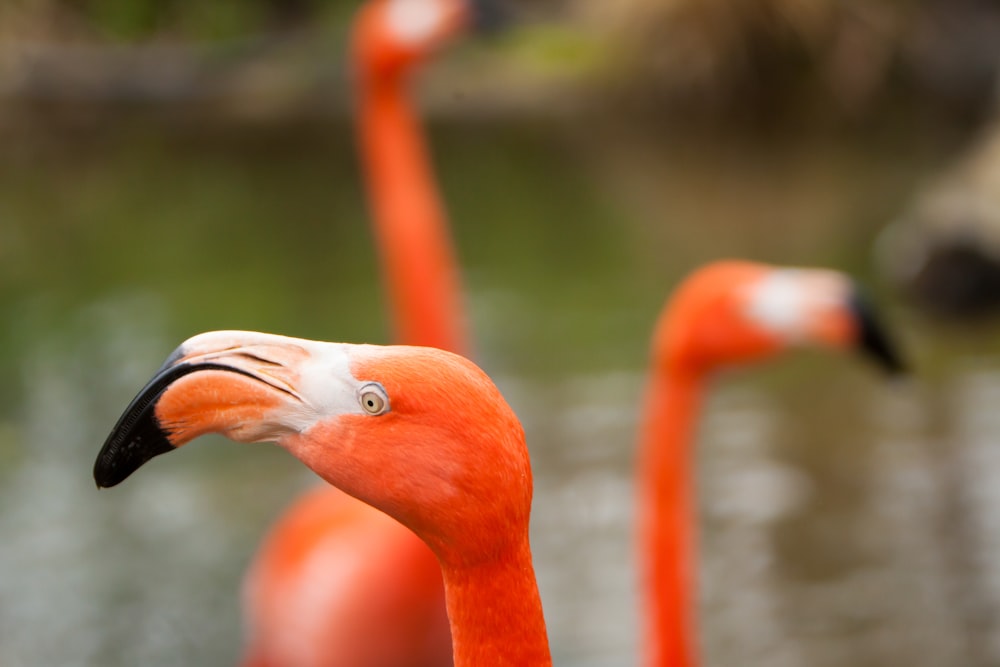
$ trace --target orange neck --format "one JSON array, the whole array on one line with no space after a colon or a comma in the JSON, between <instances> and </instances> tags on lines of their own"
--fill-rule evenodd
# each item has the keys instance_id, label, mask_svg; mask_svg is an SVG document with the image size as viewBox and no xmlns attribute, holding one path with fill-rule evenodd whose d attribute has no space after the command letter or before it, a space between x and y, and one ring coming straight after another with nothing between
<instances>
[{"instance_id":1,"label":"orange neck","mask_svg":"<svg viewBox=\"0 0 1000 667\"><path fill-rule=\"evenodd\" d=\"M700 372L689 369L679 370L660 363L651 377L647 392L639 452L638 547L642 580L640 589L644 599L645 644L646 648L645 663L648 667L691 667L696 664L696 596L692 593L697 579L697 544L694 477L694 432L701 401L703 378Z\"/></svg>"},{"instance_id":2,"label":"orange neck","mask_svg":"<svg viewBox=\"0 0 1000 667\"><path fill-rule=\"evenodd\" d=\"M439 197L421 129L410 98L406 79L400 75L375 76L361 71L358 104L360 145L376 239L380 254L384 277L395 315L396 339L414 345L432 346L464 354L470 353L465 326L461 313L459 274L443 207Z\"/></svg>"},{"instance_id":3,"label":"orange neck","mask_svg":"<svg viewBox=\"0 0 1000 667\"><path fill-rule=\"evenodd\" d=\"M543 614L528 542L526 535L508 556L473 566L452 566L442 563L448 612L453 639L454 667L491 666L544 667L552 664Z\"/></svg>"}]
</instances>

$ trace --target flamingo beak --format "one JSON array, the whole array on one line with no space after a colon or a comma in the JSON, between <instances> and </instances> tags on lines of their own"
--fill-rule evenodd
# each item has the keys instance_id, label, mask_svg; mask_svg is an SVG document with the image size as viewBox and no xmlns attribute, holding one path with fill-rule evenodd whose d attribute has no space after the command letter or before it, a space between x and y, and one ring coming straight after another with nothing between
<instances>
[{"instance_id":1,"label":"flamingo beak","mask_svg":"<svg viewBox=\"0 0 1000 667\"><path fill-rule=\"evenodd\" d=\"M848 307L857 327L856 345L862 353L871 358L891 376L898 376L906 374L907 368L900 353L898 348L890 337L878 318L870 302L855 288L851 294Z\"/></svg>"},{"instance_id":2,"label":"flamingo beak","mask_svg":"<svg viewBox=\"0 0 1000 667\"><path fill-rule=\"evenodd\" d=\"M99 452L93 472L98 488L109 488L123 481L145 463L156 456L174 450L178 445L173 442L169 431L165 430L158 420L155 409L159 400L172 384L186 375L201 370L222 370L243 372L220 364L194 364L182 363L174 366L169 359L154 377L134 398L121 416Z\"/></svg>"},{"instance_id":3,"label":"flamingo beak","mask_svg":"<svg viewBox=\"0 0 1000 667\"><path fill-rule=\"evenodd\" d=\"M98 454L93 472L98 488L118 485L152 458L175 449L204 433L216 432L243 443L278 439L287 429L288 406L301 405L302 397L296 392L295 359L304 353L294 346L270 344L265 348L259 345L261 339L235 336L226 331L189 340L178 348L130 403L115 425Z\"/></svg>"}]
</instances>

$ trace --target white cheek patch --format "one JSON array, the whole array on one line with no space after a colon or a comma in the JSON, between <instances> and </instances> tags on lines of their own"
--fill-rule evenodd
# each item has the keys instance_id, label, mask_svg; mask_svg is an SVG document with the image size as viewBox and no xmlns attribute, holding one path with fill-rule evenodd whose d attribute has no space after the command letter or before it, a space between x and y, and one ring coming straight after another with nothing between
<instances>
[{"instance_id":1,"label":"white cheek patch","mask_svg":"<svg viewBox=\"0 0 1000 667\"><path fill-rule=\"evenodd\" d=\"M390 0L387 9L388 28L402 42L412 44L418 43L424 40L434 32L444 18L445 12L440 0Z\"/></svg>"},{"instance_id":2,"label":"white cheek patch","mask_svg":"<svg viewBox=\"0 0 1000 667\"><path fill-rule=\"evenodd\" d=\"M807 330L807 318L809 313L808 294L802 279L802 272L794 269L776 270L750 287L746 300L746 316L763 329L789 341L798 341L805 337Z\"/></svg>"},{"instance_id":3,"label":"white cheek patch","mask_svg":"<svg viewBox=\"0 0 1000 667\"><path fill-rule=\"evenodd\" d=\"M819 269L782 269L774 271L750 287L745 302L746 316L761 328L792 343L804 343L815 336L816 324L826 316L840 308L846 303L851 289L849 279L836 271Z\"/></svg>"},{"instance_id":4,"label":"white cheek patch","mask_svg":"<svg viewBox=\"0 0 1000 667\"><path fill-rule=\"evenodd\" d=\"M304 431L317 422L325 418L347 414L365 414L359 400L359 390L363 383L354 378L351 372L349 346L344 344L312 341L301 341L302 345L310 352L310 362L302 367L298 383L298 394L306 401L302 405L301 414L295 416L297 430Z\"/></svg>"}]
</instances>

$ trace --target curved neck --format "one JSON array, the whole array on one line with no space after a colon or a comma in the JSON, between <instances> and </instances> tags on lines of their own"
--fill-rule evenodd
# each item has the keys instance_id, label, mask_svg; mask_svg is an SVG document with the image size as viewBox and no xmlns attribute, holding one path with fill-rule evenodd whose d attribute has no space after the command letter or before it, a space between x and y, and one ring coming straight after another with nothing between
<instances>
[{"instance_id":1,"label":"curved neck","mask_svg":"<svg viewBox=\"0 0 1000 667\"><path fill-rule=\"evenodd\" d=\"M513 667L545 667L552 664L543 614L528 542L526 536L507 557L471 566L452 566L442 563L448 614L451 624L454 653L454 667L508 666Z\"/></svg>"},{"instance_id":2,"label":"curved neck","mask_svg":"<svg viewBox=\"0 0 1000 667\"><path fill-rule=\"evenodd\" d=\"M396 339L408 344L431 346L466 354L470 352L461 312L459 274L443 207L438 194L426 147L405 79L401 76L378 77L361 72L358 96L359 140L376 240L395 319Z\"/></svg>"},{"instance_id":3,"label":"curved neck","mask_svg":"<svg viewBox=\"0 0 1000 667\"><path fill-rule=\"evenodd\" d=\"M649 380L638 460L638 540L645 629L645 664L649 667L691 667L697 663L696 639L697 541L694 477L694 433L701 401L704 378L701 373L690 369L681 370L660 364Z\"/></svg>"}]
</instances>

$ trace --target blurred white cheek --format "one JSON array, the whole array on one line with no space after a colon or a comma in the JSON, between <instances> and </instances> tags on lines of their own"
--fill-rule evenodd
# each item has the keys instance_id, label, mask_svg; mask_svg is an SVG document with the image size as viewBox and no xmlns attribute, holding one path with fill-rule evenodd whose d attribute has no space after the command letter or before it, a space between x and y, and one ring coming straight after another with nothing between
<instances>
[{"instance_id":1,"label":"blurred white cheek","mask_svg":"<svg viewBox=\"0 0 1000 667\"><path fill-rule=\"evenodd\" d=\"M771 333L791 341L800 339L806 334L808 303L803 285L798 278L798 270L782 270L773 273L751 287L746 302L746 316L761 328Z\"/></svg>"},{"instance_id":2,"label":"blurred white cheek","mask_svg":"<svg viewBox=\"0 0 1000 667\"><path fill-rule=\"evenodd\" d=\"M439 0L391 0L388 7L387 14L389 28L398 39L405 43L419 43L433 33L443 19L444 12L443 5Z\"/></svg>"}]
</instances>

